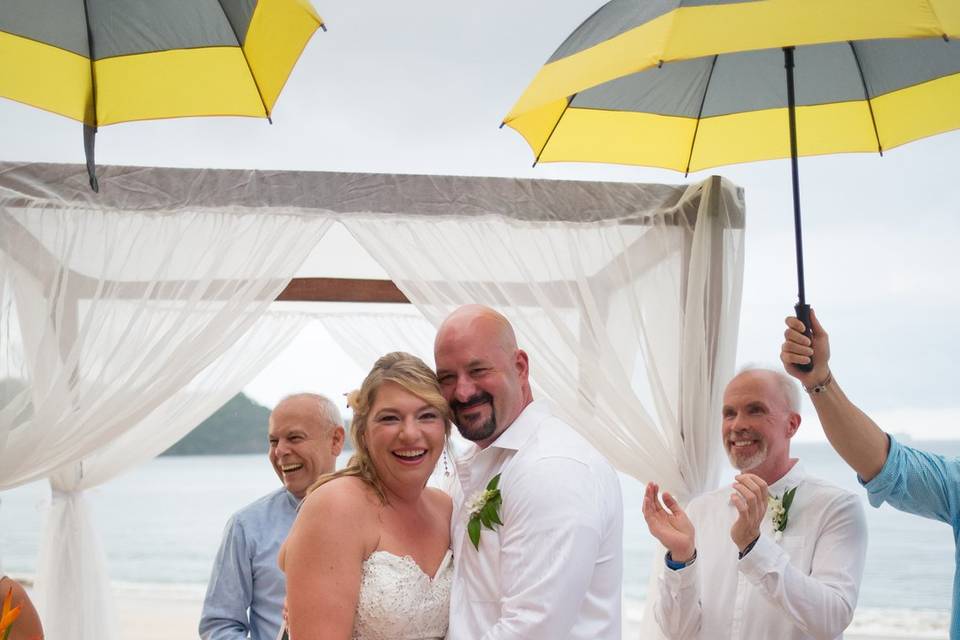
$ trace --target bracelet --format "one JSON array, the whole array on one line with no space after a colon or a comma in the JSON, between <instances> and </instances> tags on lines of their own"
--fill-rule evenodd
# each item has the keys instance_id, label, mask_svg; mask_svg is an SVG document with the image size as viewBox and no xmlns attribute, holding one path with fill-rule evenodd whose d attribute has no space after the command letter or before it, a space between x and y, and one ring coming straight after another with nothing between
<instances>
[{"instance_id":1,"label":"bracelet","mask_svg":"<svg viewBox=\"0 0 960 640\"><path fill-rule=\"evenodd\" d=\"M745 547L743 551L738 552L738 560L742 560L754 547L760 539L760 534L754 540Z\"/></svg>"},{"instance_id":2,"label":"bracelet","mask_svg":"<svg viewBox=\"0 0 960 640\"><path fill-rule=\"evenodd\" d=\"M810 387L804 387L805 391L809 394L819 394L823 392L833 381L832 372L828 371L826 378L821 382Z\"/></svg>"},{"instance_id":3,"label":"bracelet","mask_svg":"<svg viewBox=\"0 0 960 640\"><path fill-rule=\"evenodd\" d=\"M697 551L695 549L692 557L685 562L674 561L671 554L668 550L665 557L666 566L672 570L678 570L684 568L693 564L697 557Z\"/></svg>"}]
</instances>

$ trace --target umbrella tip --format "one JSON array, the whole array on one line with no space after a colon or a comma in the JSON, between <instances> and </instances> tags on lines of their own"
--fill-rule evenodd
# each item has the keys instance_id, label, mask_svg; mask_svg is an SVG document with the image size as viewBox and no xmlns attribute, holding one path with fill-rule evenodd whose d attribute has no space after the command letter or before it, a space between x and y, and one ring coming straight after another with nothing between
<instances>
[{"instance_id":1,"label":"umbrella tip","mask_svg":"<svg viewBox=\"0 0 960 640\"><path fill-rule=\"evenodd\" d=\"M323 32L327 32L327 29L325 23L320 23L320 28Z\"/></svg>"},{"instance_id":2,"label":"umbrella tip","mask_svg":"<svg viewBox=\"0 0 960 640\"><path fill-rule=\"evenodd\" d=\"M663 65L663 60L659 60L657 66L658 69L661 69Z\"/></svg>"},{"instance_id":3,"label":"umbrella tip","mask_svg":"<svg viewBox=\"0 0 960 640\"><path fill-rule=\"evenodd\" d=\"M505 125L506 124L505 121L503 121L499 124L498 129L502 129Z\"/></svg>"},{"instance_id":4,"label":"umbrella tip","mask_svg":"<svg viewBox=\"0 0 960 640\"><path fill-rule=\"evenodd\" d=\"M266 117L268 121L268 124L272 125L273 124L272 119L272 117L268 114Z\"/></svg>"}]
</instances>

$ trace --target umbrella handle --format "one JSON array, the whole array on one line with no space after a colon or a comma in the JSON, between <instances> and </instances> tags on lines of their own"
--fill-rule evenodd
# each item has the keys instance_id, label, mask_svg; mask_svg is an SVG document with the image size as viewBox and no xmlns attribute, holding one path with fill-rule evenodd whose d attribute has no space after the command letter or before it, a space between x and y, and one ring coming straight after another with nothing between
<instances>
[{"instance_id":1,"label":"umbrella handle","mask_svg":"<svg viewBox=\"0 0 960 640\"><path fill-rule=\"evenodd\" d=\"M794 305L796 317L803 323L805 328L804 335L811 339L813 335L810 319L810 304L798 303ZM806 372L812 371L813 367L813 361L811 356L811 361L806 364L793 364L798 370Z\"/></svg>"}]
</instances>

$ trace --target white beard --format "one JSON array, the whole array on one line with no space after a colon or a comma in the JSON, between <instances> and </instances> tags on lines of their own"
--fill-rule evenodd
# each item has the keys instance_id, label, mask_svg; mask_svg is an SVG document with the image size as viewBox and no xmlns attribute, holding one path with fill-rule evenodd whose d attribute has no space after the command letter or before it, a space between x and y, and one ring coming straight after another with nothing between
<instances>
[{"instance_id":1,"label":"white beard","mask_svg":"<svg viewBox=\"0 0 960 640\"><path fill-rule=\"evenodd\" d=\"M763 439L758 439L757 451L753 454L747 455L739 453L732 447L728 446L726 449L728 457L732 466L741 471L748 471L760 465L766 460L768 452L766 443ZM757 436L751 434L752 439Z\"/></svg>"}]
</instances>

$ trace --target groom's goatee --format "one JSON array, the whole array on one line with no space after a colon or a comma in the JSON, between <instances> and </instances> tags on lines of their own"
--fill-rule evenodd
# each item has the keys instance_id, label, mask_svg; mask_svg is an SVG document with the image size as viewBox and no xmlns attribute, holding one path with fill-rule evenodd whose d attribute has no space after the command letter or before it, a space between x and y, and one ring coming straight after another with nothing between
<instances>
[{"instance_id":1,"label":"groom's goatee","mask_svg":"<svg viewBox=\"0 0 960 640\"><path fill-rule=\"evenodd\" d=\"M454 416L456 425L462 436L470 441L480 441L490 438L496 431L496 418L492 395L485 392L480 392L464 401L451 400L449 404ZM473 428L466 427L460 416L460 412L484 404L490 404L490 416L487 421Z\"/></svg>"}]
</instances>

